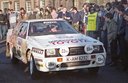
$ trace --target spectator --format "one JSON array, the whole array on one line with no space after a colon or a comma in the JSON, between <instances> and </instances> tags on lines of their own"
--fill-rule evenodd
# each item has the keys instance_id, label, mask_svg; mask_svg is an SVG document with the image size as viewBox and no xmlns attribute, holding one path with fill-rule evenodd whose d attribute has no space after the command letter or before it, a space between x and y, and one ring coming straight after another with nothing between
<instances>
[{"instance_id":1,"label":"spectator","mask_svg":"<svg viewBox=\"0 0 128 83\"><path fill-rule=\"evenodd\" d=\"M56 11L56 8L53 7L51 13L52 18L55 19L59 16L58 15Z\"/></svg>"},{"instance_id":2,"label":"spectator","mask_svg":"<svg viewBox=\"0 0 128 83\"><path fill-rule=\"evenodd\" d=\"M11 28L10 27L9 16L9 10L11 10L6 8L4 9L4 13L7 23L7 29Z\"/></svg>"},{"instance_id":3,"label":"spectator","mask_svg":"<svg viewBox=\"0 0 128 83\"><path fill-rule=\"evenodd\" d=\"M107 53L107 46L108 48L107 39L107 29L105 30L103 30L103 27L105 23L105 18L104 18L106 14L106 13L105 9L103 5L101 5L100 8L98 15L100 20L100 27L99 25L101 32L100 39L103 43Z\"/></svg>"},{"instance_id":4,"label":"spectator","mask_svg":"<svg viewBox=\"0 0 128 83\"><path fill-rule=\"evenodd\" d=\"M106 13L105 9L103 5L102 5L98 7L100 8L99 9L98 16L100 20L100 26L99 26L101 29L101 31L103 27L105 22L105 18L104 18L106 14Z\"/></svg>"},{"instance_id":5,"label":"spectator","mask_svg":"<svg viewBox=\"0 0 128 83\"><path fill-rule=\"evenodd\" d=\"M44 17L44 15L45 13L43 8L40 8L40 12L39 10L36 14L36 18L39 19L43 19Z\"/></svg>"},{"instance_id":6,"label":"spectator","mask_svg":"<svg viewBox=\"0 0 128 83\"><path fill-rule=\"evenodd\" d=\"M117 22L118 22L119 12L118 7L117 5L114 9L113 19Z\"/></svg>"},{"instance_id":7,"label":"spectator","mask_svg":"<svg viewBox=\"0 0 128 83\"><path fill-rule=\"evenodd\" d=\"M125 38L126 44L125 47L126 45L125 49L128 49L128 12L125 12L124 16L125 22L126 20L125 33ZM127 70L128 68L128 59L127 61L128 57L128 51L126 51L126 53L124 57L124 62L123 67L124 65L124 70Z\"/></svg>"},{"instance_id":8,"label":"spectator","mask_svg":"<svg viewBox=\"0 0 128 83\"><path fill-rule=\"evenodd\" d=\"M98 5L94 5L95 10L97 13L96 22L97 34L98 40L102 41L101 40L101 34L104 22L104 18L103 20L104 16L101 16L100 13L101 13L100 6ZM105 13L103 11L102 9L102 13Z\"/></svg>"},{"instance_id":9,"label":"spectator","mask_svg":"<svg viewBox=\"0 0 128 83\"><path fill-rule=\"evenodd\" d=\"M125 25L126 25L124 20L123 17L124 7L121 5L117 6L117 8L115 14L117 13L117 19L115 20L117 24L118 28L117 29L117 40L118 46L117 44L119 51L118 50L119 58L119 59L123 61L121 62L125 61L121 59L123 59L123 56L125 56L125 38L124 40L125 32Z\"/></svg>"},{"instance_id":10,"label":"spectator","mask_svg":"<svg viewBox=\"0 0 128 83\"><path fill-rule=\"evenodd\" d=\"M1 9L0 11L0 40L4 39L6 35L7 30L6 32L6 26L7 22L6 17L3 13Z\"/></svg>"},{"instance_id":11,"label":"spectator","mask_svg":"<svg viewBox=\"0 0 128 83\"><path fill-rule=\"evenodd\" d=\"M89 3L84 3L83 8L80 12L81 17L81 21L83 25L82 28L83 26L83 33L87 32L86 31L86 28L88 23L88 19L89 9L90 6Z\"/></svg>"},{"instance_id":12,"label":"spectator","mask_svg":"<svg viewBox=\"0 0 128 83\"><path fill-rule=\"evenodd\" d=\"M9 14L9 18L10 28L14 28L16 25L17 20L17 16L13 9L10 9Z\"/></svg>"},{"instance_id":13,"label":"spectator","mask_svg":"<svg viewBox=\"0 0 128 83\"><path fill-rule=\"evenodd\" d=\"M41 14L39 9L38 8L37 6L32 12L31 11L28 18L31 19L41 19L41 15L39 14Z\"/></svg>"},{"instance_id":14,"label":"spectator","mask_svg":"<svg viewBox=\"0 0 128 83\"><path fill-rule=\"evenodd\" d=\"M108 13L112 13L113 14L112 4L109 2L107 3L106 4L106 12Z\"/></svg>"},{"instance_id":15,"label":"spectator","mask_svg":"<svg viewBox=\"0 0 128 83\"><path fill-rule=\"evenodd\" d=\"M51 13L48 9L45 9L44 15L44 19L51 19L52 18Z\"/></svg>"},{"instance_id":16,"label":"spectator","mask_svg":"<svg viewBox=\"0 0 128 83\"><path fill-rule=\"evenodd\" d=\"M72 13L73 11L72 16L72 21L74 28L78 31L80 31L80 27L78 26L80 26L81 18L80 14L75 6L74 8L73 6Z\"/></svg>"},{"instance_id":17,"label":"spectator","mask_svg":"<svg viewBox=\"0 0 128 83\"><path fill-rule=\"evenodd\" d=\"M128 1L126 0L122 0L122 3L125 9L125 12L128 12Z\"/></svg>"},{"instance_id":18,"label":"spectator","mask_svg":"<svg viewBox=\"0 0 128 83\"><path fill-rule=\"evenodd\" d=\"M27 13L26 15L26 10L24 8L20 8L20 12L18 21L27 20L28 18Z\"/></svg>"},{"instance_id":19,"label":"spectator","mask_svg":"<svg viewBox=\"0 0 128 83\"><path fill-rule=\"evenodd\" d=\"M105 25L103 29L105 29L103 30L107 29L107 36L108 42L110 46L111 58L112 64L111 65L113 66L117 64L117 39L116 41L117 35L117 25L115 21L113 19L113 15L111 13L107 13L105 16L106 26Z\"/></svg>"},{"instance_id":20,"label":"spectator","mask_svg":"<svg viewBox=\"0 0 128 83\"><path fill-rule=\"evenodd\" d=\"M81 17L81 21L86 24L87 24L87 18L89 11L88 9L89 5L88 3L84 3L83 8L80 12Z\"/></svg>"},{"instance_id":21,"label":"spectator","mask_svg":"<svg viewBox=\"0 0 128 83\"><path fill-rule=\"evenodd\" d=\"M99 5L95 4L97 5L94 5L95 11L99 13L100 9Z\"/></svg>"},{"instance_id":22,"label":"spectator","mask_svg":"<svg viewBox=\"0 0 128 83\"><path fill-rule=\"evenodd\" d=\"M87 35L92 37L96 39L99 39L99 31L98 33L99 29L99 21L100 23L99 19L98 14L93 6L91 7L90 8L90 15L89 13L88 18L87 31Z\"/></svg>"},{"instance_id":23,"label":"spectator","mask_svg":"<svg viewBox=\"0 0 128 83\"><path fill-rule=\"evenodd\" d=\"M56 18L62 18L69 22L70 23L72 23L72 19L71 12L70 14L67 10L67 8L63 8L63 10L62 11L58 13L58 17Z\"/></svg>"},{"instance_id":24,"label":"spectator","mask_svg":"<svg viewBox=\"0 0 128 83\"><path fill-rule=\"evenodd\" d=\"M32 11L28 13L28 19L36 19L36 13L33 11Z\"/></svg>"}]
</instances>

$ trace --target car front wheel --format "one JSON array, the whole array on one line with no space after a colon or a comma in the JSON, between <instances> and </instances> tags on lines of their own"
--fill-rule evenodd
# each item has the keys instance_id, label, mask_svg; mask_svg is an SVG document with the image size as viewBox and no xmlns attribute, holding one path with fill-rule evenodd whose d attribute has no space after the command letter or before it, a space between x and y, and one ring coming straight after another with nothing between
<instances>
[{"instance_id":1,"label":"car front wheel","mask_svg":"<svg viewBox=\"0 0 128 83\"><path fill-rule=\"evenodd\" d=\"M33 57L31 55L29 63L29 72L32 79L36 79L40 77L38 77L38 72L39 72L36 67L35 62Z\"/></svg>"}]
</instances>

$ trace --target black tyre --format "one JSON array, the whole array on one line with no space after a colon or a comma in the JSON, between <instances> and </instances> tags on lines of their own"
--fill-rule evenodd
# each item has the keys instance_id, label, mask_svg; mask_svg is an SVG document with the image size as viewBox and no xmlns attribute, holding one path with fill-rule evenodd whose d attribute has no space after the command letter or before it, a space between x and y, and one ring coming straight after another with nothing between
<instances>
[{"instance_id":1,"label":"black tyre","mask_svg":"<svg viewBox=\"0 0 128 83\"><path fill-rule=\"evenodd\" d=\"M39 75L40 77L39 72L38 70L37 70L35 62L33 57L31 55L29 65L29 72L32 79L35 80L39 79Z\"/></svg>"},{"instance_id":2,"label":"black tyre","mask_svg":"<svg viewBox=\"0 0 128 83\"><path fill-rule=\"evenodd\" d=\"M89 73L96 75L98 73L99 69L99 67L93 67L95 68L90 68L88 69Z\"/></svg>"}]
</instances>

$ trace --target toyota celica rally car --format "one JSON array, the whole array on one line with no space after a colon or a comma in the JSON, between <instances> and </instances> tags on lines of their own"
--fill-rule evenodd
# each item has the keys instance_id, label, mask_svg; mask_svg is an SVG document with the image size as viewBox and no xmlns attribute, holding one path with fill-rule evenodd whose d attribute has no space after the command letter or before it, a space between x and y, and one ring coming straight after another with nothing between
<instances>
[{"instance_id":1,"label":"toyota celica rally car","mask_svg":"<svg viewBox=\"0 0 128 83\"><path fill-rule=\"evenodd\" d=\"M14 64L18 63L19 60L26 64L29 64L29 68L30 74L33 78L36 75L37 71L45 72L49 72L66 70L85 69L85 68L89 70L91 72L97 73L100 67L105 65L106 53L103 44L99 41L97 40L80 33L75 30L69 23L62 19L41 19L39 20L29 20L23 21L17 24L17 25L14 29L10 29L7 34L6 51L6 56L9 57L10 57L12 63Z\"/></svg>"}]
</instances>

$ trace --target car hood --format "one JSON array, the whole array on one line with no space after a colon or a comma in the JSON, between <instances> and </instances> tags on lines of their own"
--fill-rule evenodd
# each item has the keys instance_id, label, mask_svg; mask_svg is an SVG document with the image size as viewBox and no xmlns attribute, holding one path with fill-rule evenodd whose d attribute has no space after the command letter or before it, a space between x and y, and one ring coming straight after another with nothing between
<instances>
[{"instance_id":1,"label":"car hood","mask_svg":"<svg viewBox=\"0 0 128 83\"><path fill-rule=\"evenodd\" d=\"M63 34L61 35L47 35L43 36L45 35L41 36L35 36L31 37L33 36L27 38L27 42L29 46L33 47L34 46L41 48L54 48L52 47L57 48L64 47L64 46L68 47L71 46L69 47L78 46L83 46L87 44L91 44L95 43L100 44L98 43L103 44L97 40L94 39L90 37L86 36L82 34Z\"/></svg>"}]
</instances>

